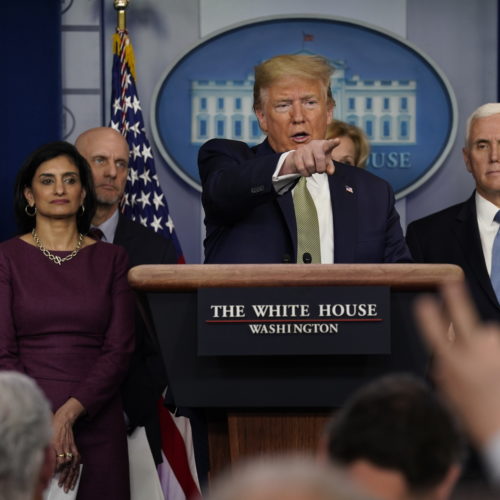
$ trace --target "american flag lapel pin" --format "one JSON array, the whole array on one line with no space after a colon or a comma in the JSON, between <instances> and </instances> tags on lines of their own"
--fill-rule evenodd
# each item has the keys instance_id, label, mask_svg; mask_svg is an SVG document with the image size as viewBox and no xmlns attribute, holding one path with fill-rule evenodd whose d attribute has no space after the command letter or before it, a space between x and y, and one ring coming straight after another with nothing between
<instances>
[{"instance_id":1,"label":"american flag lapel pin","mask_svg":"<svg viewBox=\"0 0 500 500\"><path fill-rule=\"evenodd\" d=\"M345 185L345 189L348 193L353 194L354 194L353 188L351 186Z\"/></svg>"}]
</instances>

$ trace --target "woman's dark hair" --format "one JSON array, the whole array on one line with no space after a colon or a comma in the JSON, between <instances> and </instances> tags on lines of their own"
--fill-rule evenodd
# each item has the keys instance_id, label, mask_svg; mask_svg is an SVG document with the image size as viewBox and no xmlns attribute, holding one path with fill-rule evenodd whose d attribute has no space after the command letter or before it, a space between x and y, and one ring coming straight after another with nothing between
<instances>
[{"instance_id":1,"label":"woman's dark hair","mask_svg":"<svg viewBox=\"0 0 500 500\"><path fill-rule=\"evenodd\" d=\"M64 141L58 141L43 145L33 152L24 163L17 175L14 192L14 208L17 221L19 228L22 233L29 232L35 227L35 217L31 217L26 214L25 210L27 203L24 194L24 189L32 186L32 182L36 171L41 164L52 159L62 156L67 157L72 164L78 168L80 179L82 186L85 190L86 194L83 204L85 211L81 214L77 214L77 222L78 230L82 233L87 233L96 209L96 199L91 171L89 165L85 159L72 144Z\"/></svg>"}]
</instances>

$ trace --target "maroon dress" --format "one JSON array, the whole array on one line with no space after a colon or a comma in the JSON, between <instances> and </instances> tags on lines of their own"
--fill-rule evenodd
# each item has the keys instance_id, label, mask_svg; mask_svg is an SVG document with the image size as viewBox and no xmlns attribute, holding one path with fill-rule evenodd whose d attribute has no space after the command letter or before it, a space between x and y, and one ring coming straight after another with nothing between
<instances>
[{"instance_id":1,"label":"maroon dress","mask_svg":"<svg viewBox=\"0 0 500 500\"><path fill-rule=\"evenodd\" d=\"M51 402L54 412L70 397L74 397L83 404L86 412L74 425L75 441L82 457L83 469L77 500L118 499L129 499L128 457L125 426L119 391L120 384L126 372L133 348L134 298L127 281L128 258L121 247L99 242L84 248L71 260L59 265L52 262L35 247L17 237L0 244L0 368L21 371L35 379ZM63 257L69 252L52 252Z\"/></svg>"}]
</instances>

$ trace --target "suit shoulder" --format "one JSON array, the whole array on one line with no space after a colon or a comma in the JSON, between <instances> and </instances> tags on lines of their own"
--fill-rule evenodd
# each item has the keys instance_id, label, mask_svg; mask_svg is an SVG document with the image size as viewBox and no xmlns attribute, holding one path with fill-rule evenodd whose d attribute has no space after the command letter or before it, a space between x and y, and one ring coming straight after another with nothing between
<instances>
[{"instance_id":1,"label":"suit shoulder","mask_svg":"<svg viewBox=\"0 0 500 500\"><path fill-rule=\"evenodd\" d=\"M148 228L137 222L132 220L126 219L126 221L132 231L133 230L139 237L139 235L143 238L158 241L158 242L167 240L164 237L157 233L152 229Z\"/></svg>"},{"instance_id":2,"label":"suit shoulder","mask_svg":"<svg viewBox=\"0 0 500 500\"><path fill-rule=\"evenodd\" d=\"M227 139L215 138L217 139L211 139L203 144L200 148L199 153L199 157L202 157L207 154L209 155L215 152L230 152L234 151L236 152L241 151L250 152L251 149L245 142Z\"/></svg>"},{"instance_id":3,"label":"suit shoulder","mask_svg":"<svg viewBox=\"0 0 500 500\"><path fill-rule=\"evenodd\" d=\"M174 263L177 261L175 248L172 240L168 239L161 235L137 222L131 220L124 216L120 215L119 225L118 225L114 243L123 246L127 251L133 265L144 264L169 263Z\"/></svg>"},{"instance_id":4,"label":"suit shoulder","mask_svg":"<svg viewBox=\"0 0 500 500\"><path fill-rule=\"evenodd\" d=\"M155 243L159 245L165 245L170 241L160 234L156 233L153 229L148 228L137 222L129 219L125 217L121 217L120 224L125 227L128 233L133 235L135 238L139 238L143 241L150 243Z\"/></svg>"},{"instance_id":5,"label":"suit shoulder","mask_svg":"<svg viewBox=\"0 0 500 500\"><path fill-rule=\"evenodd\" d=\"M438 230L444 227L447 227L450 221L456 218L458 214L462 211L466 204L466 202L461 202L416 220L410 223L408 226L408 231L417 230L427 230L436 229Z\"/></svg>"}]
</instances>

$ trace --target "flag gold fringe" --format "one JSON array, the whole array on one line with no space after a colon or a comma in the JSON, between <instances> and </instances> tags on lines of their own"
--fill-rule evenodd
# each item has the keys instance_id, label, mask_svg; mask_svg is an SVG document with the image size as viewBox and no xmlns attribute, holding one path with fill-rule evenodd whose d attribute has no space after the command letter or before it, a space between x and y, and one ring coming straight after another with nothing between
<instances>
[{"instance_id":1,"label":"flag gold fringe","mask_svg":"<svg viewBox=\"0 0 500 500\"><path fill-rule=\"evenodd\" d=\"M133 48L131 44L127 34L125 34L126 38L125 51L125 61L129 68L131 74L135 82L136 81L135 62L135 58ZM120 46L120 37L119 33L113 33L113 53L119 56Z\"/></svg>"}]
</instances>

